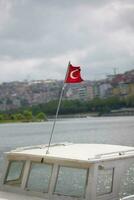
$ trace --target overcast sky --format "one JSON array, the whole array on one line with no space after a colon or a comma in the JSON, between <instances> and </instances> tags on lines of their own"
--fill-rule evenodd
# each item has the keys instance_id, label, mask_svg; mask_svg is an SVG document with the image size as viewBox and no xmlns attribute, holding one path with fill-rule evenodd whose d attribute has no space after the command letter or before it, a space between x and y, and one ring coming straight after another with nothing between
<instances>
[{"instance_id":1,"label":"overcast sky","mask_svg":"<svg viewBox=\"0 0 134 200\"><path fill-rule=\"evenodd\" d=\"M115 67L118 74L134 68L134 0L0 0L0 82L7 81L22 80L26 79L30 80L35 79L64 79L69 60L75 66L81 66L82 74L83 79L87 79L92 80L102 78L108 74L112 74Z\"/></svg>"}]
</instances>

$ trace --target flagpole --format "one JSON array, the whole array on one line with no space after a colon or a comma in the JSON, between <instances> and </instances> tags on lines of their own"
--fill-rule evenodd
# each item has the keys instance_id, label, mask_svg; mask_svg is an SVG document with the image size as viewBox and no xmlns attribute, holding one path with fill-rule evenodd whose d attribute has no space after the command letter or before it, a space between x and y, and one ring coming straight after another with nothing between
<instances>
[{"instance_id":1,"label":"flagpole","mask_svg":"<svg viewBox=\"0 0 134 200\"><path fill-rule=\"evenodd\" d=\"M65 78L63 86L61 90L60 96L57 108L55 117L52 128L49 141L48 146L48 150L47 148L46 154L49 154L49 150L51 143L54 131L54 130L58 116L61 103L63 95L64 90L66 85L65 81L68 74L69 64L70 66L70 62L69 60L67 72Z\"/></svg>"}]
</instances>

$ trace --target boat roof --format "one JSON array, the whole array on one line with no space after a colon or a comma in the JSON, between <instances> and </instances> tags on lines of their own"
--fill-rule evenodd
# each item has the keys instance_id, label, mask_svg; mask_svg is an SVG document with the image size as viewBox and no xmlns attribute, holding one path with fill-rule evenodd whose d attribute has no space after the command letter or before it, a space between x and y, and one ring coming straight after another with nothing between
<instances>
[{"instance_id":1,"label":"boat roof","mask_svg":"<svg viewBox=\"0 0 134 200\"><path fill-rule=\"evenodd\" d=\"M49 153L47 153L48 147L47 145L40 145L15 149L7 153L7 154L10 158L15 156L17 158L22 159L26 159L43 158L47 160L51 159L55 160L70 160L90 162L95 162L99 160L114 159L118 159L122 157L134 157L134 147L122 146L118 145L102 144L80 144L64 143L61 143L57 144L52 144L49 149Z\"/></svg>"}]
</instances>

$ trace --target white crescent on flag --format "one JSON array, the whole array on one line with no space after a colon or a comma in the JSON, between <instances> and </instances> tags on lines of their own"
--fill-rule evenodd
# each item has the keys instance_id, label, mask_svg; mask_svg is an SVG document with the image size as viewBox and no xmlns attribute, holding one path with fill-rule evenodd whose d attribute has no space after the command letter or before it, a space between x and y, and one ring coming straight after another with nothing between
<instances>
[{"instance_id":1,"label":"white crescent on flag","mask_svg":"<svg viewBox=\"0 0 134 200\"><path fill-rule=\"evenodd\" d=\"M80 70L78 69L73 70L70 74L70 77L73 79L77 79L78 77L73 75L75 74L74 73Z\"/></svg>"}]
</instances>

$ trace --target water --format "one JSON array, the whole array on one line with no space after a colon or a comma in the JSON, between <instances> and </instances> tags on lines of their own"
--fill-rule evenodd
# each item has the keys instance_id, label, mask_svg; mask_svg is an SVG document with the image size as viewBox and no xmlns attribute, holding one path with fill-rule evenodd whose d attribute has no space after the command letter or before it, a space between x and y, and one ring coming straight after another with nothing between
<instances>
[{"instance_id":1,"label":"water","mask_svg":"<svg viewBox=\"0 0 134 200\"><path fill-rule=\"evenodd\" d=\"M56 124L55 130L52 142L63 142L68 141L66 142L83 143L99 143L116 144L123 145L134 146L134 115L129 117L97 117L81 118L77 118L58 120ZM0 158L2 160L3 152L8 151L17 147L24 146L40 144L44 144L48 143L52 126L52 120L47 122L37 123L27 123L5 124L0 124ZM2 163L0 161L0 169Z\"/></svg>"}]
</instances>

